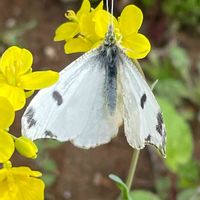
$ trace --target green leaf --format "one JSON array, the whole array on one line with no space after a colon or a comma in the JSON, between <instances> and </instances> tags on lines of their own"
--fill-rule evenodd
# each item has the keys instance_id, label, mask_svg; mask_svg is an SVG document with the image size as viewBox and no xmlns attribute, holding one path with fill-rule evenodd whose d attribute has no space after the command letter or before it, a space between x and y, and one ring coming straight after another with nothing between
<instances>
[{"instance_id":1,"label":"green leaf","mask_svg":"<svg viewBox=\"0 0 200 200\"><path fill-rule=\"evenodd\" d=\"M188 162L191 158L193 151L193 143L192 134L189 126L187 122L176 110L173 105L169 103L170 102L163 98L158 98L158 101L161 107L163 114L167 132L167 157L165 160L166 166L171 170L175 172L179 172L179 166Z\"/></svg>"},{"instance_id":2,"label":"green leaf","mask_svg":"<svg viewBox=\"0 0 200 200\"><path fill-rule=\"evenodd\" d=\"M186 189L188 190L184 190L178 194L177 199L178 200L199 200L200 198L200 191L197 190L199 189Z\"/></svg>"},{"instance_id":3,"label":"green leaf","mask_svg":"<svg viewBox=\"0 0 200 200\"><path fill-rule=\"evenodd\" d=\"M191 160L185 164L180 166L178 173L177 171L180 180L179 181L179 186L183 188L194 187L197 185L198 185L200 178L200 168L199 163L195 160Z\"/></svg>"},{"instance_id":4,"label":"green leaf","mask_svg":"<svg viewBox=\"0 0 200 200\"><path fill-rule=\"evenodd\" d=\"M168 193L169 189L170 191L171 183L170 178L167 176L163 177L159 177L155 180L156 182L155 181L156 190L159 195L161 199L167 199Z\"/></svg>"},{"instance_id":5,"label":"green leaf","mask_svg":"<svg viewBox=\"0 0 200 200\"><path fill-rule=\"evenodd\" d=\"M177 105L181 102L183 97L187 97L188 96L188 92L185 85L179 80L173 79L167 79L163 80L159 80L158 84L156 86L156 91L158 92L159 96L165 97L171 104ZM167 97L166 95L167 93Z\"/></svg>"},{"instance_id":6,"label":"green leaf","mask_svg":"<svg viewBox=\"0 0 200 200\"><path fill-rule=\"evenodd\" d=\"M41 160L41 165L44 170L50 172L55 172L57 168L57 166L54 160L49 158L47 159Z\"/></svg>"},{"instance_id":7,"label":"green leaf","mask_svg":"<svg viewBox=\"0 0 200 200\"><path fill-rule=\"evenodd\" d=\"M184 79L187 80L189 75L190 60L188 55L184 49L180 47L175 44L172 44L169 49L169 55L175 68L176 69L177 69Z\"/></svg>"},{"instance_id":8,"label":"green leaf","mask_svg":"<svg viewBox=\"0 0 200 200\"><path fill-rule=\"evenodd\" d=\"M110 173L109 178L115 182L117 186L120 190L122 194L122 199L125 200L132 200L130 196L129 191L126 185L118 176L111 174Z\"/></svg>"},{"instance_id":9,"label":"green leaf","mask_svg":"<svg viewBox=\"0 0 200 200\"><path fill-rule=\"evenodd\" d=\"M131 200L160 200L160 198L156 195L151 192L143 190L135 190L130 193L131 195Z\"/></svg>"},{"instance_id":10,"label":"green leaf","mask_svg":"<svg viewBox=\"0 0 200 200\"><path fill-rule=\"evenodd\" d=\"M51 149L55 149L59 147L59 145L60 147L62 143L56 140L48 140L46 145L47 147L47 148Z\"/></svg>"},{"instance_id":11,"label":"green leaf","mask_svg":"<svg viewBox=\"0 0 200 200\"><path fill-rule=\"evenodd\" d=\"M55 183L56 177L54 174L47 173L43 173L42 178L42 179L45 183L46 188L47 187L51 187L49 186L53 185L54 181Z\"/></svg>"}]
</instances>

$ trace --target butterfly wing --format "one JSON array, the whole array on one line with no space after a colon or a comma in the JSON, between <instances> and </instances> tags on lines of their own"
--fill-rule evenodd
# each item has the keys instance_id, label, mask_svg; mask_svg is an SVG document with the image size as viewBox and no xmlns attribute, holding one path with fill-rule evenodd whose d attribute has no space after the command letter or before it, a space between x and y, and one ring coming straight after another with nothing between
<instances>
[{"instance_id":1,"label":"butterfly wing","mask_svg":"<svg viewBox=\"0 0 200 200\"><path fill-rule=\"evenodd\" d=\"M125 133L128 141L131 146L137 149L142 149L147 144L153 145L158 148L163 155L165 155L165 144L166 136L165 129L160 108L150 88L147 84L145 80L139 72L138 70L131 60L122 52L120 52L120 60L119 64L120 78L120 82L122 89L123 93L123 97L124 113L123 113Z\"/></svg>"},{"instance_id":2,"label":"butterfly wing","mask_svg":"<svg viewBox=\"0 0 200 200\"><path fill-rule=\"evenodd\" d=\"M109 142L117 133L119 124L118 123L116 115L111 116L106 109L104 94L105 68L101 67L101 62L98 58L98 48L84 55L72 63L61 72L59 81L51 87L41 90L33 99L27 108L22 118L22 134L32 139L45 138L54 138L61 141L71 140L78 146L87 148L94 147L101 144Z\"/></svg>"}]
</instances>

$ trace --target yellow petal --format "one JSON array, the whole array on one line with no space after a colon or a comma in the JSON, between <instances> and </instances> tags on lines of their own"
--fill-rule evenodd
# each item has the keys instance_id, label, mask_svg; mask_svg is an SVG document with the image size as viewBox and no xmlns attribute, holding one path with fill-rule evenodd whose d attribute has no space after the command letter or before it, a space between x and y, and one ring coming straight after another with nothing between
<instances>
[{"instance_id":1,"label":"yellow petal","mask_svg":"<svg viewBox=\"0 0 200 200\"><path fill-rule=\"evenodd\" d=\"M4 180L6 177L6 169L2 168L1 170L0 168L0 182Z\"/></svg>"},{"instance_id":2,"label":"yellow petal","mask_svg":"<svg viewBox=\"0 0 200 200\"><path fill-rule=\"evenodd\" d=\"M24 75L20 77L19 85L26 90L37 90L48 87L52 85L58 80L59 76L60 75L56 72L49 70L47 71L40 71L34 72Z\"/></svg>"},{"instance_id":3,"label":"yellow petal","mask_svg":"<svg viewBox=\"0 0 200 200\"><path fill-rule=\"evenodd\" d=\"M24 106L26 101L25 94L23 90L23 89L13 86L12 86L5 84L1 84L0 87L0 96L2 96L8 99L11 104L16 112L16 110L20 110Z\"/></svg>"},{"instance_id":4,"label":"yellow petal","mask_svg":"<svg viewBox=\"0 0 200 200\"><path fill-rule=\"evenodd\" d=\"M10 134L5 131L0 130L0 163L4 163L4 162L8 161L14 152L14 143L13 139Z\"/></svg>"},{"instance_id":5,"label":"yellow petal","mask_svg":"<svg viewBox=\"0 0 200 200\"><path fill-rule=\"evenodd\" d=\"M121 44L124 48L127 55L132 58L136 59L140 59L145 57L149 52L151 48L150 42L149 41L144 35L135 33L137 34L133 34L130 36L125 38L125 40L123 40Z\"/></svg>"},{"instance_id":6,"label":"yellow petal","mask_svg":"<svg viewBox=\"0 0 200 200\"><path fill-rule=\"evenodd\" d=\"M65 52L66 54L73 53L81 52L85 52L90 50L93 44L89 41L88 40L81 37L77 37L79 38L75 38L70 40L66 43L64 49L65 47Z\"/></svg>"},{"instance_id":7,"label":"yellow petal","mask_svg":"<svg viewBox=\"0 0 200 200\"><path fill-rule=\"evenodd\" d=\"M0 84L3 83L7 82L6 81L5 77L0 71Z\"/></svg>"},{"instance_id":8,"label":"yellow petal","mask_svg":"<svg viewBox=\"0 0 200 200\"><path fill-rule=\"evenodd\" d=\"M99 10L103 10L103 0L98 4L98 6L91 12L95 12Z\"/></svg>"},{"instance_id":9,"label":"yellow petal","mask_svg":"<svg viewBox=\"0 0 200 200\"><path fill-rule=\"evenodd\" d=\"M11 124L12 124L14 120L15 114L13 107L9 101L4 97L0 96L0 129L5 129L9 128Z\"/></svg>"},{"instance_id":10,"label":"yellow petal","mask_svg":"<svg viewBox=\"0 0 200 200\"><path fill-rule=\"evenodd\" d=\"M141 10L137 7L134 5L127 5L123 10L119 18L119 25L120 31L124 37L130 35L135 32L135 33L138 32L138 31L141 26L143 19L143 14Z\"/></svg>"},{"instance_id":11,"label":"yellow petal","mask_svg":"<svg viewBox=\"0 0 200 200\"><path fill-rule=\"evenodd\" d=\"M91 8L90 1L88 0L83 0L83 2L80 9L77 13L78 18L79 17L83 14L85 13L89 13Z\"/></svg>"},{"instance_id":12,"label":"yellow petal","mask_svg":"<svg viewBox=\"0 0 200 200\"><path fill-rule=\"evenodd\" d=\"M92 21L93 15L92 13L89 13L87 14L82 15L81 19L80 20L80 31L81 35L82 35L93 43L99 40L100 39L97 35L95 31L95 24L93 20ZM80 40L79 38L78 40Z\"/></svg>"},{"instance_id":13,"label":"yellow petal","mask_svg":"<svg viewBox=\"0 0 200 200\"><path fill-rule=\"evenodd\" d=\"M1 182L0 180L0 199L3 200L44 200L44 185L43 181L37 178L32 177L31 173L32 174L36 173L35 172L30 170L28 167L14 167L16 168L6 169L2 169L0 170L0 174L3 175L4 173L4 180L3 178Z\"/></svg>"},{"instance_id":14,"label":"yellow petal","mask_svg":"<svg viewBox=\"0 0 200 200\"><path fill-rule=\"evenodd\" d=\"M32 177L41 177L42 175L42 173L38 171L33 171L28 167L20 166L22 167L13 167L12 170L12 174L16 176Z\"/></svg>"},{"instance_id":15,"label":"yellow petal","mask_svg":"<svg viewBox=\"0 0 200 200\"><path fill-rule=\"evenodd\" d=\"M20 75L29 71L32 65L33 59L31 52L25 49L22 49L18 47L14 46L13 46L9 48L3 53L3 54L0 60L0 70L4 75L8 76L7 71L12 72L13 75Z\"/></svg>"},{"instance_id":16,"label":"yellow petal","mask_svg":"<svg viewBox=\"0 0 200 200\"><path fill-rule=\"evenodd\" d=\"M27 99L28 98L34 94L35 90L27 90L29 91L25 91L25 95Z\"/></svg>"},{"instance_id":17,"label":"yellow petal","mask_svg":"<svg viewBox=\"0 0 200 200\"><path fill-rule=\"evenodd\" d=\"M85 13L81 16L79 21L80 31L81 35L83 35L93 43L94 43L100 40L100 39L97 35L95 31L95 23L93 19L94 15L97 12L95 11L102 10L103 8L103 1L101 1L98 6L89 13Z\"/></svg>"},{"instance_id":18,"label":"yellow petal","mask_svg":"<svg viewBox=\"0 0 200 200\"><path fill-rule=\"evenodd\" d=\"M55 41L68 40L72 38L79 33L79 27L78 23L74 22L68 22L61 24L56 30L54 40Z\"/></svg>"},{"instance_id":19,"label":"yellow petal","mask_svg":"<svg viewBox=\"0 0 200 200\"><path fill-rule=\"evenodd\" d=\"M101 38L104 38L106 33L108 32L108 27L111 23L111 21L113 21L114 29L118 28L118 23L115 17L111 15L111 14L104 10L99 10L95 12L93 20L94 20L95 24L95 31L97 35Z\"/></svg>"},{"instance_id":20,"label":"yellow petal","mask_svg":"<svg viewBox=\"0 0 200 200\"><path fill-rule=\"evenodd\" d=\"M32 177L20 180L15 181L18 188L16 195L15 200L44 200L44 188L45 186L43 181L37 178L30 178ZM16 176L15 179L17 178Z\"/></svg>"}]
</instances>

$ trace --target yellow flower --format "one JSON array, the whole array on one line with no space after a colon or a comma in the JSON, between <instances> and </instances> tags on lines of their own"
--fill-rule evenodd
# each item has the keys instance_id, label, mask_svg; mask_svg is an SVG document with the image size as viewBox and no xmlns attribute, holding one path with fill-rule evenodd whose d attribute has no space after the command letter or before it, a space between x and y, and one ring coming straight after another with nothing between
<instances>
[{"instance_id":1,"label":"yellow flower","mask_svg":"<svg viewBox=\"0 0 200 200\"><path fill-rule=\"evenodd\" d=\"M57 72L50 71L38 72L32 72L32 67L33 58L31 52L25 49L20 48L15 46L12 46L5 51L0 60L0 96L6 97L10 102L15 110L19 110L25 105L26 97L30 96L33 92L35 90L50 86L57 81L59 76Z\"/></svg>"},{"instance_id":2,"label":"yellow flower","mask_svg":"<svg viewBox=\"0 0 200 200\"><path fill-rule=\"evenodd\" d=\"M14 151L14 143L13 139L10 134L6 131L5 130L13 123L15 114L12 106L9 101L5 98L4 97L0 97L0 163L2 163L10 159Z\"/></svg>"},{"instance_id":3,"label":"yellow flower","mask_svg":"<svg viewBox=\"0 0 200 200\"><path fill-rule=\"evenodd\" d=\"M103 40L107 32L111 17L113 22L115 35L117 40L118 45L120 45L128 56L134 59L140 59L145 57L149 52L151 48L151 46L148 39L143 35L139 33L138 32L138 31L141 26L143 19L143 15L141 10L137 7L133 5L127 5L123 10L120 16L117 21L112 15L104 10L100 10L96 12L94 17L95 25L95 29L98 36Z\"/></svg>"},{"instance_id":4,"label":"yellow flower","mask_svg":"<svg viewBox=\"0 0 200 200\"><path fill-rule=\"evenodd\" d=\"M29 158L35 159L37 156L38 151L37 147L34 142L27 138L23 136L20 137L15 139L15 146L17 151L23 156Z\"/></svg>"},{"instance_id":5,"label":"yellow flower","mask_svg":"<svg viewBox=\"0 0 200 200\"><path fill-rule=\"evenodd\" d=\"M125 7L120 16L118 20L113 16L109 13L103 9L103 0L96 9L91 9L90 5L89 0L84 0L80 10L76 14L72 11L68 11L67 18L71 21L65 23L58 27L54 40L57 41L64 40L66 41L65 48L65 53L85 52L100 45L104 39L111 21L113 21L115 35L119 46L124 49L125 53L131 58L136 59L144 58L150 51L151 47L149 40L143 35L138 32L142 24L143 19L143 15L141 10L137 7L133 5L129 5Z\"/></svg>"},{"instance_id":6,"label":"yellow flower","mask_svg":"<svg viewBox=\"0 0 200 200\"><path fill-rule=\"evenodd\" d=\"M103 1L100 2L98 6L94 9L92 9L89 0L84 0L80 9L76 15L73 10L68 11L66 16L69 21L60 25L57 29L55 34L54 41L58 41L65 40L66 42L64 49L65 47L65 53L69 54L70 53L81 52L85 52L91 49L100 39L96 33L94 28L95 28L94 24L93 17L96 11L104 9L103 8Z\"/></svg>"},{"instance_id":7,"label":"yellow flower","mask_svg":"<svg viewBox=\"0 0 200 200\"><path fill-rule=\"evenodd\" d=\"M67 22L60 25L57 29L55 34L54 41L68 40L72 38L78 34L80 32L79 21L83 15L90 12L91 8L89 0L84 0L80 9L77 13L77 14L72 10L68 10L66 15L65 15L68 20L70 20L70 22Z\"/></svg>"},{"instance_id":8,"label":"yellow flower","mask_svg":"<svg viewBox=\"0 0 200 200\"><path fill-rule=\"evenodd\" d=\"M41 180L37 178L41 176L41 173L37 171L32 171L30 168L26 167L12 167L10 162L4 164L4 168L0 169L0 200L43 200L44 198L44 184L42 180Z\"/></svg>"}]
</instances>

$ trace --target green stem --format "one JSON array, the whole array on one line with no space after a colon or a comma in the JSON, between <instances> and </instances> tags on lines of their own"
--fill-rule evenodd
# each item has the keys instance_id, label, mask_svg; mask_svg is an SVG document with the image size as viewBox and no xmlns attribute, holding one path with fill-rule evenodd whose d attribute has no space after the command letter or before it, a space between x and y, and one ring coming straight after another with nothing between
<instances>
[{"instance_id":1,"label":"green stem","mask_svg":"<svg viewBox=\"0 0 200 200\"><path fill-rule=\"evenodd\" d=\"M133 180L135 173L138 160L139 156L140 150L134 150L132 157L130 166L127 179L126 184L129 190L130 190Z\"/></svg>"}]
</instances>

